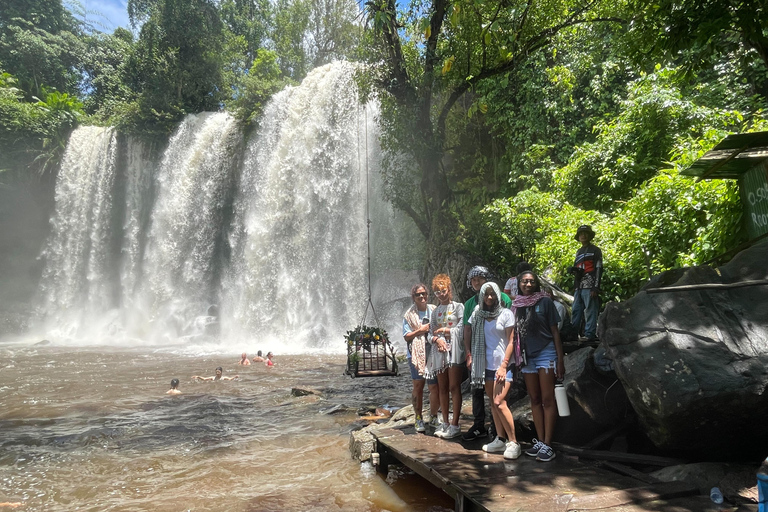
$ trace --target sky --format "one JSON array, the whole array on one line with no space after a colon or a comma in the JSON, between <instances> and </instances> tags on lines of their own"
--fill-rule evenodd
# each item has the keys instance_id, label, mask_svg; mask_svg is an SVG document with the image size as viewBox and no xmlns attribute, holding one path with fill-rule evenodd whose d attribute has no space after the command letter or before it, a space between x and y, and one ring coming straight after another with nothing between
<instances>
[{"instance_id":1,"label":"sky","mask_svg":"<svg viewBox=\"0 0 768 512\"><path fill-rule=\"evenodd\" d=\"M130 26L127 11L127 0L79 0L79 2L88 14L88 21L93 22L99 30L108 33L112 33L116 28L121 26L130 30Z\"/></svg>"}]
</instances>

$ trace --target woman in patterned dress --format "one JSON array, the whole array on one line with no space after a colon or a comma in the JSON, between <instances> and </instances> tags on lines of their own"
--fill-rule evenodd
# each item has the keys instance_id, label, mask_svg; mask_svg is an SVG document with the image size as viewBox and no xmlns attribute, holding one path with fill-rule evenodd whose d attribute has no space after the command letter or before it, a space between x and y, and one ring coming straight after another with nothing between
<instances>
[{"instance_id":1,"label":"woman in patterned dress","mask_svg":"<svg viewBox=\"0 0 768 512\"><path fill-rule=\"evenodd\" d=\"M452 300L451 280L447 274L439 274L433 279L432 286L439 303L431 317L428 341L432 344L427 369L427 376L437 376L440 406L442 411L443 422L434 435L446 439L458 437L461 433L459 422L462 401L461 386L465 364L463 337L463 304ZM449 398L452 399L453 417L449 425Z\"/></svg>"}]
</instances>

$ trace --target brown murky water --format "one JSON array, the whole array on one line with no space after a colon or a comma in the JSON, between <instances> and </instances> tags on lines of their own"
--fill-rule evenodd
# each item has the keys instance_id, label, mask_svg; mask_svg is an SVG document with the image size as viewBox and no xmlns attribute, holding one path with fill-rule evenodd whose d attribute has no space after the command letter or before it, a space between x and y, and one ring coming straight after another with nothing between
<instances>
[{"instance_id":1,"label":"brown murky water","mask_svg":"<svg viewBox=\"0 0 768 512\"><path fill-rule=\"evenodd\" d=\"M20 511L139 511L143 510L172 511L378 511L383 510L440 511L453 508L451 500L415 475L395 471L384 481L370 466L353 461L348 453L349 432L359 425L356 412L321 414L338 403L354 408L365 404L403 406L409 401L410 383L406 374L396 378L352 379L342 375L344 356L278 356L272 370L259 363L249 367L237 367L238 356L194 356L162 351L99 348L0 347L0 501L21 503ZM239 373L241 381L193 383L191 375L213 375L216 366L223 366L225 376ZM323 397L291 397L292 386L309 386L323 391ZM165 394L172 377L180 378L183 395L172 397Z\"/></svg>"}]
</instances>

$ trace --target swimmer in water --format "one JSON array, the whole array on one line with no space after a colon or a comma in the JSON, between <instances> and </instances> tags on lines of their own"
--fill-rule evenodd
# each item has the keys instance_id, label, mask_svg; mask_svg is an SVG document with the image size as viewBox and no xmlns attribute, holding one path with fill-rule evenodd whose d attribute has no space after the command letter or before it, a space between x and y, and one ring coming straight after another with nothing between
<instances>
[{"instance_id":1,"label":"swimmer in water","mask_svg":"<svg viewBox=\"0 0 768 512\"><path fill-rule=\"evenodd\" d=\"M253 358L253 362L264 362L265 360L263 356L262 357L262 352L260 349L258 352L257 350L257 355Z\"/></svg>"},{"instance_id":2,"label":"swimmer in water","mask_svg":"<svg viewBox=\"0 0 768 512\"><path fill-rule=\"evenodd\" d=\"M272 361L273 355L274 354L270 351L267 355L266 357L265 364L268 367L272 367L274 366L274 362Z\"/></svg>"},{"instance_id":3,"label":"swimmer in water","mask_svg":"<svg viewBox=\"0 0 768 512\"><path fill-rule=\"evenodd\" d=\"M170 382L171 387L166 393L166 394L173 395L178 395L183 393L178 389L179 384L179 380L175 378L173 380L172 378L171 383Z\"/></svg>"},{"instance_id":4,"label":"swimmer in water","mask_svg":"<svg viewBox=\"0 0 768 512\"><path fill-rule=\"evenodd\" d=\"M239 380L239 374L232 377L228 377L222 376L223 371L222 367L217 367L215 371L215 376L208 377L196 376L192 376L192 380L207 381L220 381Z\"/></svg>"},{"instance_id":5,"label":"swimmer in water","mask_svg":"<svg viewBox=\"0 0 768 512\"><path fill-rule=\"evenodd\" d=\"M237 363L240 365L250 365L251 363L247 356L245 352L243 352L241 356L241 360Z\"/></svg>"}]
</instances>

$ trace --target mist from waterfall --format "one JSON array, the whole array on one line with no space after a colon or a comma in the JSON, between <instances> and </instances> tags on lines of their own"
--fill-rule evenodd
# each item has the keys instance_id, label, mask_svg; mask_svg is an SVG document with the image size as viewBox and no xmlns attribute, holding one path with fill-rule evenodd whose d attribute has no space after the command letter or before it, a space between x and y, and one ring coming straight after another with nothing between
<instances>
[{"instance_id":1,"label":"mist from waterfall","mask_svg":"<svg viewBox=\"0 0 768 512\"><path fill-rule=\"evenodd\" d=\"M186 116L162 150L154 151L134 137L119 136L110 128L80 127L71 135L56 187L56 210L45 256L46 266L41 286L39 327L50 341L65 344L105 344L201 347L210 351L263 349L283 352L342 351L341 335L360 321L368 298L367 258L366 187L370 187L370 209L375 301L389 302L406 294L413 275L398 257L398 250L416 230L381 198L379 179L380 153L375 105L358 105L353 64L337 62L312 71L299 86L287 88L274 96L266 107L260 126L246 140L238 123L227 113L206 113ZM399 329L399 303L385 328Z\"/></svg>"}]
</instances>

